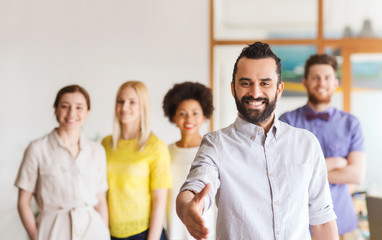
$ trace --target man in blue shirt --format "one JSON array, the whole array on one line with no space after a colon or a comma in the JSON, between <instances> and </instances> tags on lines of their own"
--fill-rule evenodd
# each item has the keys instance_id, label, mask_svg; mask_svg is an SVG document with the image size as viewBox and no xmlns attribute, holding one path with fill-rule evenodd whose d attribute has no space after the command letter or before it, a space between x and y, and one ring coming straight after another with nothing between
<instances>
[{"instance_id":1,"label":"man in blue shirt","mask_svg":"<svg viewBox=\"0 0 382 240\"><path fill-rule=\"evenodd\" d=\"M277 99L281 96L284 86L281 80L281 61L271 50L268 44L257 42L243 49L234 66L231 89L238 111L238 116L234 123L223 129L205 135L191 168L189 175L177 198L177 214L195 239L206 239L209 234L201 215L208 210L215 197L218 210L216 233L217 239L252 240L262 239L271 240L302 240L311 239L308 228L310 224L315 240L331 240L338 239L337 229L329 187L325 162L318 140L307 130L295 128L278 120L274 115Z\"/></svg>"},{"instance_id":2,"label":"man in blue shirt","mask_svg":"<svg viewBox=\"0 0 382 240\"><path fill-rule=\"evenodd\" d=\"M357 225L357 218L350 193L349 184L361 184L364 178L365 164L364 141L359 121L355 116L335 108L331 104L331 98L338 86L338 79L336 78L337 64L335 57L324 54L317 54L312 56L306 61L305 72L302 82L307 91L308 99L307 104L293 111L283 114L279 119L293 126L309 130L318 138L324 154L326 162L331 193L334 206L334 210L337 216L337 225L341 240L353 240L357 239L356 233Z\"/></svg>"}]
</instances>

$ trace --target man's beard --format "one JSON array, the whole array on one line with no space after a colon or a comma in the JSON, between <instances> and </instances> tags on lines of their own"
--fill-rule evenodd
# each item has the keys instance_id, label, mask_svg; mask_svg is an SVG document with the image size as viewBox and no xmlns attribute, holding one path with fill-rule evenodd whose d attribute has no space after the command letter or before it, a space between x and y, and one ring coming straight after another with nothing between
<instances>
[{"instance_id":1,"label":"man's beard","mask_svg":"<svg viewBox=\"0 0 382 240\"><path fill-rule=\"evenodd\" d=\"M277 94L276 92L275 97L273 101L269 101L269 99L267 98L256 98L256 99L251 96L243 96L240 102L238 98L237 99L236 91L235 89L235 101L237 108L238 111L245 120L249 122L254 124L258 124L263 122L267 120L271 116L275 109L277 100ZM252 100L263 101L265 105L265 109L262 111L258 109L250 109L245 107L246 103L244 102L249 101L254 101Z\"/></svg>"},{"instance_id":2,"label":"man's beard","mask_svg":"<svg viewBox=\"0 0 382 240\"><path fill-rule=\"evenodd\" d=\"M308 97L308 101L314 104L323 104L321 103L327 104L331 102L331 96L329 95L326 97L318 97L315 95L308 92L307 93Z\"/></svg>"}]
</instances>

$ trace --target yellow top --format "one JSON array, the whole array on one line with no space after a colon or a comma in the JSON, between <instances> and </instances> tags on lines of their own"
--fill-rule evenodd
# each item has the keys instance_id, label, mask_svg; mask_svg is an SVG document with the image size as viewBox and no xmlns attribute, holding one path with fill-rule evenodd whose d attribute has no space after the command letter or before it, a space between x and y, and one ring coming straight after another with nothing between
<instances>
[{"instance_id":1,"label":"yellow top","mask_svg":"<svg viewBox=\"0 0 382 240\"><path fill-rule=\"evenodd\" d=\"M110 232L113 237L124 238L143 232L149 228L149 222L151 206L151 194L152 190L166 188L171 188L170 162L170 158L167 145L153 134L151 134L145 147L141 152L138 151L139 139L127 140L119 140L116 151L112 146L112 136L107 136L102 140L102 144L105 148L107 157L107 168L109 188L108 195L109 216Z\"/></svg>"}]
</instances>

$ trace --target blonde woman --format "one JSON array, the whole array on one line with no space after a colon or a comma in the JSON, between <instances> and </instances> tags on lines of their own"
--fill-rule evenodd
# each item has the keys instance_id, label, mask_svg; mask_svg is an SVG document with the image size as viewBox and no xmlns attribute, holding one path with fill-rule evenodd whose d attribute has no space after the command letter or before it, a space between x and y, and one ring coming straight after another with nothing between
<instances>
[{"instance_id":1,"label":"blonde woman","mask_svg":"<svg viewBox=\"0 0 382 240\"><path fill-rule=\"evenodd\" d=\"M153 240L166 239L163 227L168 188L171 188L170 159L167 145L152 133L150 127L150 120L151 116L149 94L145 85L138 81L129 81L121 85L117 93L116 100L113 135L108 136L103 139L102 143L105 148L107 156L108 178L109 185L108 198L110 217L110 230L112 239L124 239L135 240L148 239Z\"/></svg>"},{"instance_id":2,"label":"blonde woman","mask_svg":"<svg viewBox=\"0 0 382 240\"><path fill-rule=\"evenodd\" d=\"M167 93L163 101L163 109L170 122L175 124L178 128L181 134L181 139L176 142L169 145L171 160L171 172L173 179L173 188L169 193L168 197L167 216L167 234L169 240L190 240L194 239L188 232L185 226L177 216L175 206L176 198L182 185L185 181L202 139L199 130L202 124L212 115L213 109L213 103L211 90L202 84L194 82L185 82L174 85ZM216 209L214 204L203 216L209 231L208 239L215 239Z\"/></svg>"},{"instance_id":3,"label":"blonde woman","mask_svg":"<svg viewBox=\"0 0 382 240\"><path fill-rule=\"evenodd\" d=\"M18 209L23 224L31 240L37 239L42 240L50 239L61 240L89 240L98 239L103 240L110 239L108 228L108 214L106 198L105 194L108 188L106 174L106 159L105 152L101 145L86 139L81 133L81 129L90 112L90 99L86 90L77 85L72 85L62 88L57 95L54 104L55 113L59 126L49 134L39 139L32 141L26 151L15 184L19 188ZM31 197L35 197L38 208L38 217L36 222L31 206Z\"/></svg>"}]
</instances>

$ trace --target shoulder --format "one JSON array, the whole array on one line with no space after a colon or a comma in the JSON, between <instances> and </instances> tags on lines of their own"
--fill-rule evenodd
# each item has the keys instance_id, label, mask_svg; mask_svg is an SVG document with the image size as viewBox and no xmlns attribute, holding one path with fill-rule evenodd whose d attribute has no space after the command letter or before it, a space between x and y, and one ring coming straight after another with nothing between
<instances>
[{"instance_id":1,"label":"shoulder","mask_svg":"<svg viewBox=\"0 0 382 240\"><path fill-rule=\"evenodd\" d=\"M98 151L104 152L104 149L101 144L92 140L88 138L85 138L84 141L87 147L90 147L90 150L93 151L100 152Z\"/></svg>"},{"instance_id":2,"label":"shoulder","mask_svg":"<svg viewBox=\"0 0 382 240\"><path fill-rule=\"evenodd\" d=\"M280 131L282 131L278 135L282 137L292 138L297 140L300 142L308 141L309 142L318 142L318 141L315 135L309 131L305 129L292 126L287 123L280 121Z\"/></svg>"},{"instance_id":3,"label":"shoulder","mask_svg":"<svg viewBox=\"0 0 382 240\"><path fill-rule=\"evenodd\" d=\"M280 115L279 120L286 122L288 122L292 120L294 118L296 118L302 115L303 111L303 107L304 106L300 107L294 110L285 112L286 113L281 114L281 117Z\"/></svg>"},{"instance_id":4,"label":"shoulder","mask_svg":"<svg viewBox=\"0 0 382 240\"><path fill-rule=\"evenodd\" d=\"M167 144L162 140L155 135L156 134L151 133L147 142L147 147L153 149L151 150L158 149L164 149L164 148L168 150Z\"/></svg>"},{"instance_id":5,"label":"shoulder","mask_svg":"<svg viewBox=\"0 0 382 240\"><path fill-rule=\"evenodd\" d=\"M29 144L27 149L32 150L37 150L46 147L48 147L51 142L52 142L50 138L54 137L51 135L54 133L50 133L50 134L45 135L39 138L32 140Z\"/></svg>"},{"instance_id":6,"label":"shoulder","mask_svg":"<svg viewBox=\"0 0 382 240\"><path fill-rule=\"evenodd\" d=\"M334 114L335 116L345 120L349 122L353 122L358 123L359 121L357 117L356 116L352 114L336 108L334 110Z\"/></svg>"},{"instance_id":7,"label":"shoulder","mask_svg":"<svg viewBox=\"0 0 382 240\"><path fill-rule=\"evenodd\" d=\"M112 147L112 135L107 135L109 136L104 137L101 142L102 146L106 148L108 148Z\"/></svg>"},{"instance_id":8,"label":"shoulder","mask_svg":"<svg viewBox=\"0 0 382 240\"><path fill-rule=\"evenodd\" d=\"M333 121L334 121L340 124L344 124L345 128L349 130L356 130L361 128L359 119L354 115L350 113L343 111L344 110L335 109L333 114L334 116Z\"/></svg>"}]
</instances>

